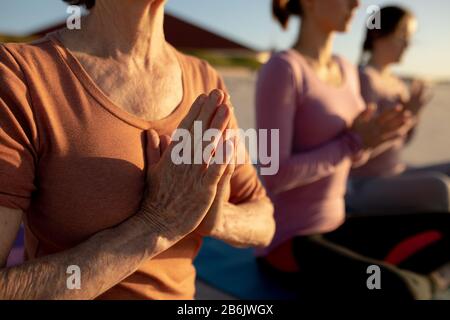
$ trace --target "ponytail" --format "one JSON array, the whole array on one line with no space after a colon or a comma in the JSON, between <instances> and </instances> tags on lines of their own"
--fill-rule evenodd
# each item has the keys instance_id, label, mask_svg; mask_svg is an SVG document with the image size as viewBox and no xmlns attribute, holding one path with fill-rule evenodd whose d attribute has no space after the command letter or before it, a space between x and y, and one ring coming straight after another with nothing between
<instances>
[{"instance_id":1,"label":"ponytail","mask_svg":"<svg viewBox=\"0 0 450 320\"><path fill-rule=\"evenodd\" d=\"M62 0L65 2L71 5L84 5L87 9L91 9L92 8L95 6L95 0Z\"/></svg>"},{"instance_id":2,"label":"ponytail","mask_svg":"<svg viewBox=\"0 0 450 320\"><path fill-rule=\"evenodd\" d=\"M302 10L300 0L272 0L272 11L274 16L284 29L286 29L291 15L295 15L302 16Z\"/></svg>"}]
</instances>

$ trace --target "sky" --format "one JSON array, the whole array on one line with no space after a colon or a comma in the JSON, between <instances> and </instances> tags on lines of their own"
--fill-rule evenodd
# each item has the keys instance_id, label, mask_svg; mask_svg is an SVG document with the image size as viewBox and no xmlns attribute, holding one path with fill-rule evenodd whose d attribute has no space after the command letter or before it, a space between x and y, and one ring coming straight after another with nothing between
<instances>
[{"instance_id":1,"label":"sky","mask_svg":"<svg viewBox=\"0 0 450 320\"><path fill-rule=\"evenodd\" d=\"M450 51L450 0L398 0L394 1L376 0L362 0L360 9L353 23L351 32L338 36L336 41L335 52L349 59L354 63L358 61L362 40L367 7L374 4L379 5L396 3L407 7L415 13L419 21L419 29L401 67L397 68L399 72L409 75L416 75L424 77L450 80L450 65L449 61ZM167 7L168 12L242 43L252 48L261 50L274 49L280 50L290 47L295 40L299 29L299 20L292 20L287 31L283 31L272 18L270 10L271 0L168 0ZM67 16L65 7L61 0L41 0L37 1L25 0L0 0L0 33L16 35L28 33L39 28L63 21Z\"/></svg>"}]
</instances>

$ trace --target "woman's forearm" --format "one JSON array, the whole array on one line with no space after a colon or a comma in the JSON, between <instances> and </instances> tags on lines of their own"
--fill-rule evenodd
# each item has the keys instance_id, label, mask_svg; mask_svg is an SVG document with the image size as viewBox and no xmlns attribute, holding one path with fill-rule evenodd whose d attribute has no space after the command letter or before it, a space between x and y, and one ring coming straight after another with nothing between
<instances>
[{"instance_id":1,"label":"woman's forearm","mask_svg":"<svg viewBox=\"0 0 450 320\"><path fill-rule=\"evenodd\" d=\"M91 299L95 298L109 289L134 272L143 261L155 255L161 251L161 247L157 230L151 230L148 225L133 217L117 227L100 232L78 246L63 252L29 261L19 266L0 270L0 299L65 299ZM67 273L69 266L78 266L80 271L80 289L68 289L68 279L72 275Z\"/></svg>"},{"instance_id":2,"label":"woman's forearm","mask_svg":"<svg viewBox=\"0 0 450 320\"><path fill-rule=\"evenodd\" d=\"M272 194L276 194L297 188L317 181L328 176L332 175L341 164L346 161L350 164L355 153L350 143L351 138L347 133L315 149L306 152L294 154L289 158L281 162L279 171L276 175L270 176L264 176L265 184L267 188Z\"/></svg>"},{"instance_id":3,"label":"woman's forearm","mask_svg":"<svg viewBox=\"0 0 450 320\"><path fill-rule=\"evenodd\" d=\"M224 204L221 223L212 230L210 236L223 241L235 247L263 247L269 245L275 232L275 223L273 217L274 207L269 199L261 199L263 200L254 201L236 205L230 203Z\"/></svg>"}]
</instances>

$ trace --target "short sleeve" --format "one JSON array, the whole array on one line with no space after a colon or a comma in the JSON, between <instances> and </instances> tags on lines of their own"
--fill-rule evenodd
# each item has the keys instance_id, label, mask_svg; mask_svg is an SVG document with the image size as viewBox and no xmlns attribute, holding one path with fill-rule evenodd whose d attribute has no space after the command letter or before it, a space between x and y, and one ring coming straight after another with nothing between
<instances>
[{"instance_id":1,"label":"short sleeve","mask_svg":"<svg viewBox=\"0 0 450 320\"><path fill-rule=\"evenodd\" d=\"M231 180L231 189L230 202L234 204L238 204L246 202L258 200L266 197L266 192L259 178L256 170L252 163L244 144L240 142L239 151L241 159L245 159L245 162L236 166L235 172ZM208 72L213 80L213 86L228 93L226 85L222 77L218 75L216 71L212 67L208 65ZM238 129L239 125L236 117L234 115L230 124L230 129ZM235 109L240 108L251 107L253 106L240 106L234 105ZM231 99L233 101L232 96Z\"/></svg>"},{"instance_id":2,"label":"short sleeve","mask_svg":"<svg viewBox=\"0 0 450 320\"><path fill-rule=\"evenodd\" d=\"M0 44L0 206L16 209L26 210L29 207L32 193L35 189L35 170L37 159L37 131L34 119L28 90L24 76L19 65L11 53L6 46Z\"/></svg>"}]
</instances>

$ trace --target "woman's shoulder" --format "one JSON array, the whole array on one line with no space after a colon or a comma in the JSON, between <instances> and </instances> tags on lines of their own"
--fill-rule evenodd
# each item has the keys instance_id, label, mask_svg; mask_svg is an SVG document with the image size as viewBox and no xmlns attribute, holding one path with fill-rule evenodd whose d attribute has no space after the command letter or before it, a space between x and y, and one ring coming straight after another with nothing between
<instances>
[{"instance_id":1,"label":"woman's shoulder","mask_svg":"<svg viewBox=\"0 0 450 320\"><path fill-rule=\"evenodd\" d=\"M175 51L182 63L184 68L188 69L190 71L206 75L215 74L217 74L217 72L211 65L207 60L188 54L182 52L174 48Z\"/></svg>"},{"instance_id":2,"label":"woman's shoulder","mask_svg":"<svg viewBox=\"0 0 450 320\"><path fill-rule=\"evenodd\" d=\"M266 75L270 78L274 78L276 75L293 77L299 80L303 78L305 74L303 65L304 63L303 58L300 53L299 53L291 49L273 53L271 57L264 66L260 69L260 78Z\"/></svg>"},{"instance_id":3,"label":"woman's shoulder","mask_svg":"<svg viewBox=\"0 0 450 320\"><path fill-rule=\"evenodd\" d=\"M48 37L44 37L30 42L8 43L0 43L0 52L4 55L7 51L10 55L17 56L21 56L25 57L27 56L41 54L47 50L51 45L51 41Z\"/></svg>"},{"instance_id":4,"label":"woman's shoulder","mask_svg":"<svg viewBox=\"0 0 450 320\"><path fill-rule=\"evenodd\" d=\"M22 73L22 67L20 61L23 60L22 55L23 57L22 51L23 52L25 48L25 51L28 44L22 43L0 43L0 78L2 82L8 80L11 74L15 74L17 75ZM6 76L9 75L9 77Z\"/></svg>"},{"instance_id":5,"label":"woman's shoulder","mask_svg":"<svg viewBox=\"0 0 450 320\"><path fill-rule=\"evenodd\" d=\"M332 56L341 64L345 67L349 68L353 70L355 70L357 69L356 65L352 63L349 59L341 55L335 54Z\"/></svg>"},{"instance_id":6,"label":"woman's shoulder","mask_svg":"<svg viewBox=\"0 0 450 320\"><path fill-rule=\"evenodd\" d=\"M178 56L182 65L182 69L188 76L191 81L196 82L200 82L206 85L213 84L222 81L220 76L217 70L207 61L203 59L187 54L181 52L175 49Z\"/></svg>"},{"instance_id":7,"label":"woman's shoulder","mask_svg":"<svg viewBox=\"0 0 450 320\"><path fill-rule=\"evenodd\" d=\"M303 63L303 56L298 52L292 49L288 49L290 50L285 50L277 52L274 52L271 57L266 64L266 66L284 66L292 69L299 65Z\"/></svg>"},{"instance_id":8,"label":"woman's shoulder","mask_svg":"<svg viewBox=\"0 0 450 320\"><path fill-rule=\"evenodd\" d=\"M15 43L4 43L0 44L0 64L9 67L20 66L22 70L25 65L43 66L47 62L54 60L55 59L48 59L51 58L52 47L51 40L46 37L31 42Z\"/></svg>"},{"instance_id":9,"label":"woman's shoulder","mask_svg":"<svg viewBox=\"0 0 450 320\"><path fill-rule=\"evenodd\" d=\"M333 55L334 60L340 65L345 74L350 74L353 76L357 77L358 75L358 67L348 59L347 58L340 55Z\"/></svg>"},{"instance_id":10,"label":"woman's shoulder","mask_svg":"<svg viewBox=\"0 0 450 320\"><path fill-rule=\"evenodd\" d=\"M360 65L358 69L361 81L376 87L386 87L387 83L390 88L388 89L396 89L403 90L406 88L406 84L404 80L400 77L394 74L391 74L388 79L387 79L380 74L380 72L373 67L369 65Z\"/></svg>"}]
</instances>

